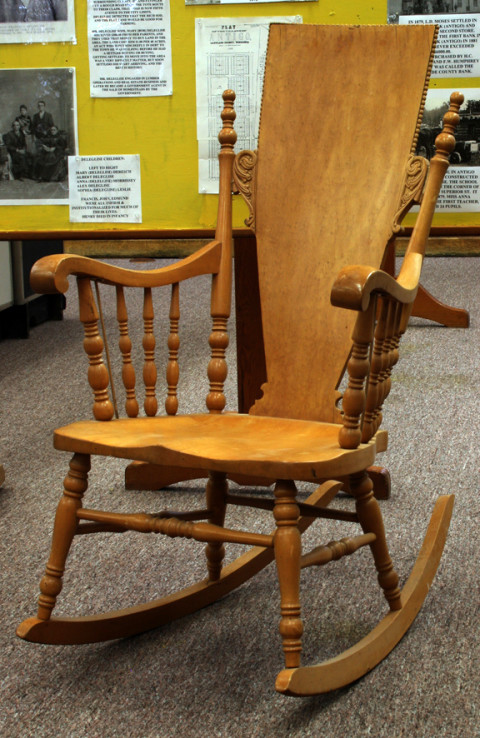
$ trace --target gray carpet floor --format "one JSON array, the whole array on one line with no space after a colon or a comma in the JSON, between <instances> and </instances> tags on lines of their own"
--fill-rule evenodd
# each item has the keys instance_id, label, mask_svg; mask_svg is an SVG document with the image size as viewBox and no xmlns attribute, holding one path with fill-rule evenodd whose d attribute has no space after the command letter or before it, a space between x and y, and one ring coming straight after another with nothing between
<instances>
[{"instance_id":1,"label":"gray carpet floor","mask_svg":"<svg viewBox=\"0 0 480 738\"><path fill-rule=\"evenodd\" d=\"M419 550L433 504L439 494L455 492L456 504L443 559L427 600L410 631L384 662L355 684L322 697L296 699L280 696L274 691L274 679L283 662L278 633L278 596L273 565L220 602L180 621L136 637L110 643L76 646L43 646L26 643L15 637L17 623L35 613L39 579L47 559L52 521L69 459L52 448L52 429L89 413L90 399L86 386L80 329L75 319L76 299L69 294L64 321L35 326L28 340L2 341L0 375L2 420L0 456L7 478L0 492L1 601L0 642L0 736L84 738L199 736L211 737L356 736L472 738L480 735L479 540L480 507L477 452L480 429L478 402L480 323L480 260L475 258L426 259L422 283L443 302L470 310L470 329L447 329L415 318L405 338L384 419L390 435L390 449L378 459L392 474L392 496L382 504L391 552L403 582ZM58 608L70 616L125 606L157 597L204 576L203 546L187 541L166 542L156 537L132 534L83 537L74 544ZM369 631L385 612L367 549L354 556L303 576L302 591L305 626L304 662L312 664L347 647ZM201 482L184 483L161 493L124 491L124 461L93 465L88 501L91 506L137 511L187 507L198 500ZM200 318L208 310L208 285L203 281L183 299L191 327L185 326L182 346L208 337L209 325ZM348 535L349 526L324 523L324 541ZM188 409L201 409L197 397L204 387L185 383ZM236 408L234 341L228 391L230 408ZM269 516L257 513L259 530L268 531L273 527ZM184 351L188 371L197 367L193 351ZM113 321L113 309L106 301L107 325ZM233 512L228 523L238 523L243 512ZM230 545L227 556L232 559L239 551Z\"/></svg>"}]
</instances>

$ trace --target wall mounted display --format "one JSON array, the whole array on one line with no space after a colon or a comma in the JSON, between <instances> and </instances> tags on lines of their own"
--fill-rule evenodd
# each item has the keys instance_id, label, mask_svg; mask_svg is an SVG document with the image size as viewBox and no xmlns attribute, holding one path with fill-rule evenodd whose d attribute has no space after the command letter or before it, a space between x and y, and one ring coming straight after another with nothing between
<instances>
[{"instance_id":1,"label":"wall mounted display","mask_svg":"<svg viewBox=\"0 0 480 738\"><path fill-rule=\"evenodd\" d=\"M75 28L74 5L73 0L0 0L0 43L66 42L75 42Z\"/></svg>"},{"instance_id":2,"label":"wall mounted display","mask_svg":"<svg viewBox=\"0 0 480 738\"><path fill-rule=\"evenodd\" d=\"M68 200L68 171L67 156L77 152L76 99L75 90L75 70L71 68L45 68L41 69L0 69L0 97L2 104L0 111L0 205L66 204Z\"/></svg>"},{"instance_id":3,"label":"wall mounted display","mask_svg":"<svg viewBox=\"0 0 480 738\"><path fill-rule=\"evenodd\" d=\"M21 38L29 43L3 43L0 58L0 234L5 240L35 238L120 237L155 238L157 233L192 233L195 239L214 227L217 209L216 182L217 136L221 126L218 103L224 87L232 87L236 93L236 151L256 146L262 68L267 26L261 21L294 19L305 24L384 24L402 14L403 22L425 23L431 13L451 21L449 48L452 53L458 44L477 43L477 16L473 0L437 3L390 0L335 0L328 3L311 1L187 4L182 0L67 0L68 22L74 22L76 43L33 43L27 33ZM128 216L113 202L99 214L95 192L82 189L82 203L70 199L68 180L63 178L63 158L57 172L45 169L44 173L23 168L22 139L12 128L15 119L21 117L22 133L42 99L57 128L52 154L66 144L69 157L139 157L138 192L141 184L141 208L129 200ZM430 89L465 91L468 101L474 101L480 78L476 76L476 49L459 47L456 66L450 65L451 75L437 67L438 74L431 81ZM441 228L480 227L479 200L472 185L462 191L461 206L446 197L433 223ZM479 169L474 163L479 137L471 126L455 152L462 160L455 163L449 176L472 177ZM321 110L335 104L335 94L325 79L325 89L312 93L312 102L319 110L319 130L309 132L314 150L316 136L321 135ZM60 70L65 76L57 95L50 92L43 70ZM243 228L248 212L241 198L234 198L234 227ZM67 21L16 21L13 26L51 28ZM471 64L468 77L460 75L460 53L466 65ZM196 39L197 20L205 23L203 36ZM150 53L157 58L151 68L143 62ZM155 44L146 33L155 22ZM406 226L414 225L415 214L406 215ZM238 23L249 22L250 28L239 33ZM0 21L0 34L13 22ZM0 0L0 10L6 11L7 0ZM455 29L461 20L461 41ZM437 59L443 45L437 42ZM382 110L382 90L377 104ZM338 136L342 136L342 124L339 120ZM3 136L8 134L9 153Z\"/></svg>"}]
</instances>

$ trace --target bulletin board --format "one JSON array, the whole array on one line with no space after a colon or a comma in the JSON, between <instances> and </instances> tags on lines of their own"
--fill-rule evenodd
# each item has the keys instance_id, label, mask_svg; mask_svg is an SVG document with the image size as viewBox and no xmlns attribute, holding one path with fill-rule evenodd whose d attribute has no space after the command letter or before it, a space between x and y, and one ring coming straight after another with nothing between
<instances>
[{"instance_id":1,"label":"bulletin board","mask_svg":"<svg viewBox=\"0 0 480 738\"><path fill-rule=\"evenodd\" d=\"M207 231L215 227L217 195L199 193L196 112L195 18L223 18L300 15L305 23L346 24L384 24L387 19L387 0L315 0L308 2L293 2L233 4L207 4L187 5L184 0L170 0L173 94L159 97L95 98L90 97L89 62L87 35L87 0L74 0L76 43L9 43L1 45L0 69L72 68L76 70L76 108L78 152L80 156L113 155L139 155L141 173L142 223L70 223L68 205L17 204L0 206L0 234L2 238L18 238L18 233L63 238L98 235L142 237L160 232ZM480 213L440 213L435 216L435 225L442 227L480 226ZM446 79L432 80L432 87L449 88L480 86L480 79ZM0 115L1 132L7 131L11 120L8 105L20 105L22 94L29 95L25 88L14 100L2 100ZM246 214L243 202L234 198L234 227L241 228ZM392 146L396 139L392 130Z\"/></svg>"}]
</instances>

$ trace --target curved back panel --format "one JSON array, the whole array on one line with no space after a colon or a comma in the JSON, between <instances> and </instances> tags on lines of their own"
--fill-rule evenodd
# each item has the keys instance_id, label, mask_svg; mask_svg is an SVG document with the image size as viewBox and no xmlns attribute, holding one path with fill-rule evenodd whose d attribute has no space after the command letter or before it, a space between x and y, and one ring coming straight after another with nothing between
<instances>
[{"instance_id":1,"label":"curved back panel","mask_svg":"<svg viewBox=\"0 0 480 738\"><path fill-rule=\"evenodd\" d=\"M330 306L330 290L340 269L349 264L365 264L379 268L391 234L404 189L406 162L414 147L426 93L436 32L435 26L303 26L278 24L271 27L266 67L258 152L255 213L263 328L268 382L263 387L264 395L252 409L252 413L330 421L335 418L335 389L347 360L355 314Z\"/></svg>"}]
</instances>

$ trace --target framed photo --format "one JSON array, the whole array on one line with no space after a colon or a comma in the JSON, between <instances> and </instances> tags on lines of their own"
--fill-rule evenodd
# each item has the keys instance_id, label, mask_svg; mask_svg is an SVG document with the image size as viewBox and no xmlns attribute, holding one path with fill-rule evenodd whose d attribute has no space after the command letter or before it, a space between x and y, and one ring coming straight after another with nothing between
<instances>
[{"instance_id":1,"label":"framed photo","mask_svg":"<svg viewBox=\"0 0 480 738\"><path fill-rule=\"evenodd\" d=\"M0 0L0 43L69 42L75 42L74 0Z\"/></svg>"},{"instance_id":2,"label":"framed photo","mask_svg":"<svg viewBox=\"0 0 480 738\"><path fill-rule=\"evenodd\" d=\"M0 97L2 104L0 111L0 205L25 204L68 204L68 156L77 153L76 99L75 92L75 70L71 68L44 68L40 69L14 69L0 70Z\"/></svg>"}]
</instances>

